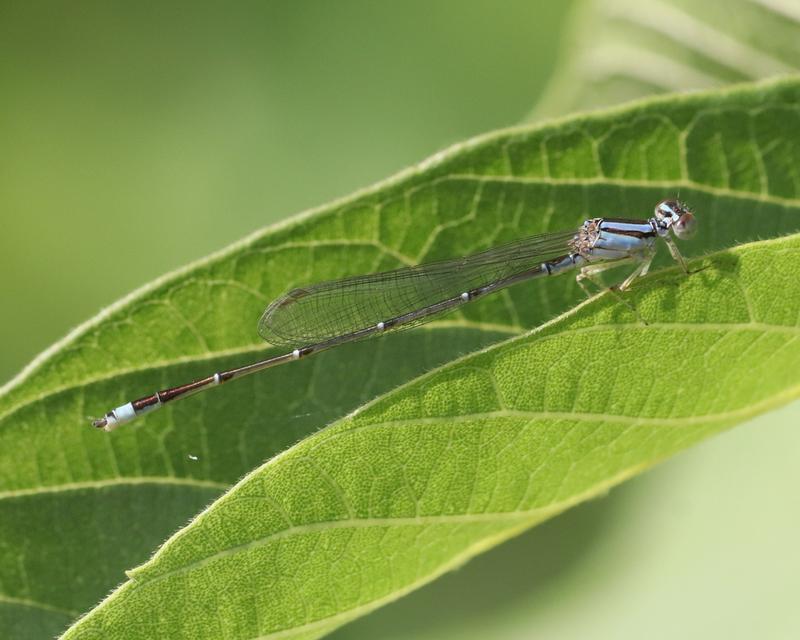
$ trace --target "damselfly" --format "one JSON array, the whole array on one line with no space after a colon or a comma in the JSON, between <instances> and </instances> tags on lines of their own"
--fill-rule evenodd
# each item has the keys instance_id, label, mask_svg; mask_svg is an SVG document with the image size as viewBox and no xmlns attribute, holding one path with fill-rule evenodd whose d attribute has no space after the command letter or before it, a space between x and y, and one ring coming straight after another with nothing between
<instances>
[{"instance_id":1,"label":"damselfly","mask_svg":"<svg viewBox=\"0 0 800 640\"><path fill-rule=\"evenodd\" d=\"M288 347L289 352L157 392L113 409L91 424L108 431L173 401L238 378L346 343L425 323L468 302L520 282L542 276L551 276L578 268L577 282L586 290L585 282L602 271L628 262L636 267L615 290L625 291L636 278L647 273L656 251L656 239L662 239L676 262L688 273L686 264L672 238L687 239L696 232L696 219L684 204L674 200L665 200L656 205L653 217L646 220L607 218L590 218L576 229L533 236L469 256L321 283L291 290L270 304L260 318L258 333L271 344Z\"/></svg>"}]
</instances>

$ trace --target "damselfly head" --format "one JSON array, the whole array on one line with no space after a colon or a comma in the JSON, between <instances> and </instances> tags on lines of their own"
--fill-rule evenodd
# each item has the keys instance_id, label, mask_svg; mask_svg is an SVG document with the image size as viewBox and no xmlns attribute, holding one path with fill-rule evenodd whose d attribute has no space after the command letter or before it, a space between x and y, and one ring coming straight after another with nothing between
<instances>
[{"instance_id":1,"label":"damselfly head","mask_svg":"<svg viewBox=\"0 0 800 640\"><path fill-rule=\"evenodd\" d=\"M655 218L657 223L664 229L671 229L679 239L686 240L694 236L697 230L697 225L695 217L689 208L684 204L676 200L664 200L657 205L655 209Z\"/></svg>"}]
</instances>

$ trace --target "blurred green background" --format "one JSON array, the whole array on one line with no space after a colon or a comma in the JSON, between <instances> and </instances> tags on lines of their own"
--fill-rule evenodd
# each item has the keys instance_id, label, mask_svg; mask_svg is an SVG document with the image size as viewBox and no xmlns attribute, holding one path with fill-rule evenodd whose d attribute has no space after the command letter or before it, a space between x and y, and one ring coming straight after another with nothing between
<instances>
[{"instance_id":1,"label":"blurred green background","mask_svg":"<svg viewBox=\"0 0 800 640\"><path fill-rule=\"evenodd\" d=\"M109 303L163 273L220 248L259 227L367 185L470 135L519 122L532 110L553 71L570 3L550 1L308 1L298 2L177 3L167 2L0 3L0 267L0 382L9 379L36 354ZM798 430L796 405L711 440L613 492L480 557L461 570L337 632L337 638L634 637L800 637L795 601L800 590Z\"/></svg>"},{"instance_id":2,"label":"blurred green background","mask_svg":"<svg viewBox=\"0 0 800 640\"><path fill-rule=\"evenodd\" d=\"M3 314L1 379L6 379L49 344L111 302L157 276L222 247L257 228L373 183L465 137L520 121L535 102L555 62L557 40L567 3L535 2L324 1L266 2L256 0L235 3L113 2L2 2L0 14L0 132L4 153L0 173L0 210L2 214L0 296L8 313Z\"/></svg>"}]
</instances>

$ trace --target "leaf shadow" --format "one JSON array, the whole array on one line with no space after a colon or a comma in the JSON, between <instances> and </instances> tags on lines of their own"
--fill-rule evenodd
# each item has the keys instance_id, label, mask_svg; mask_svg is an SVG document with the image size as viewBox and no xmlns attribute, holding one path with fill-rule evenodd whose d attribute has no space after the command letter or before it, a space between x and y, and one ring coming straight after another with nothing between
<instances>
[{"instance_id":1,"label":"leaf shadow","mask_svg":"<svg viewBox=\"0 0 800 640\"><path fill-rule=\"evenodd\" d=\"M675 316L679 309L682 297L682 288L690 278L694 287L700 284L703 290L711 296L720 283L730 280L738 275L740 267L740 257L736 254L729 251L695 259L690 261L688 275L676 266L671 268L658 271L649 276L641 288L632 290L636 295L636 303L646 298L654 292L657 296L657 308L659 313L667 311L667 316Z\"/></svg>"}]
</instances>

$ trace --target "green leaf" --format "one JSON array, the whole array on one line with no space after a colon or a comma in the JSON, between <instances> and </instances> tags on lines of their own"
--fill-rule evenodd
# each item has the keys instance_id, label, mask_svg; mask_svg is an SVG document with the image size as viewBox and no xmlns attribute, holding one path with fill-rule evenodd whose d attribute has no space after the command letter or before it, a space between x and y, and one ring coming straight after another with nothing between
<instances>
[{"instance_id":1,"label":"green leaf","mask_svg":"<svg viewBox=\"0 0 800 640\"><path fill-rule=\"evenodd\" d=\"M647 280L631 298L649 325L645 326L611 295L602 295L543 328L459 360L390 393L263 465L165 544L151 561L129 573L130 579L65 637L213 637L314 638L425 583L483 550L622 481L700 439L800 395L800 235L756 243L710 256L690 278L674 269Z\"/></svg>"},{"instance_id":2,"label":"green leaf","mask_svg":"<svg viewBox=\"0 0 800 640\"><path fill-rule=\"evenodd\" d=\"M797 4L780 0L729 0L725 2L698 2L691 0L582 0L575 9L571 27L562 40L560 62L544 95L532 114L534 120L580 109L603 107L657 93L719 87L736 82L800 72L800 10Z\"/></svg>"},{"instance_id":3,"label":"green leaf","mask_svg":"<svg viewBox=\"0 0 800 640\"><path fill-rule=\"evenodd\" d=\"M161 540L252 468L373 398L403 383L412 385L380 402L403 409L416 376L501 338L531 328L570 308L581 296L571 278L555 278L493 296L425 329L341 348L181 402L109 435L92 431L84 420L143 393L265 355L254 330L263 305L290 286L464 253L529 234L571 227L588 216L647 216L658 199L678 193L696 207L703 228L698 239L683 246L689 256L750 239L778 236L800 228L797 169L800 160L799 83L788 81L715 93L651 101L604 113L496 133L457 146L385 183L272 228L134 293L54 346L0 393L0 622L2 631L26 629L35 610L38 624L54 632L120 582L123 569L145 561ZM341 515L341 495L329 484L304 493L320 472L300 465L281 466L286 500L308 503L320 521ZM348 497L352 505L371 499L385 506L425 478L410 458L406 476L378 476ZM403 536L403 554L419 558L397 566L398 578L420 570L427 580L450 564L439 551L428 557L424 535L415 542ZM464 482L458 455L478 433L454 423L452 449L436 452L453 488ZM281 628L304 624L304 616L328 616L339 605L321 594L305 613L288 609L263 624ZM699 325L706 302L690 291L677 300L677 286L664 284L657 291ZM275 524L258 501L245 500L251 519L243 530L226 530L220 545ZM470 551L510 534L504 523L465 527ZM360 586L367 608L382 600L387 577ZM252 567L246 575L272 576L306 571L279 563ZM557 364L556 355L531 378L512 379L522 397L540 384L541 372ZM375 463L365 450L362 457L340 459L341 470L364 471ZM393 582L386 597L396 597L416 582L411 578L404 588ZM493 396L480 393L473 400L491 412ZM231 610L256 614L251 602L238 601ZM616 322L625 323L625 307L608 307ZM560 501L536 513L543 518L566 506ZM508 516L520 527L531 526L528 514ZM346 618L352 595L342 593L341 609ZM374 535L376 530L363 526L356 536ZM581 310L588 323L598 307ZM217 588L232 589L220 573ZM531 457L547 457L547 450L531 450ZM130 619L131 633L144 620ZM172 593L177 604L190 594ZM679 445L668 441L663 456ZM711 272L689 279L704 282ZM331 586L319 582L320 594Z\"/></svg>"}]
</instances>

